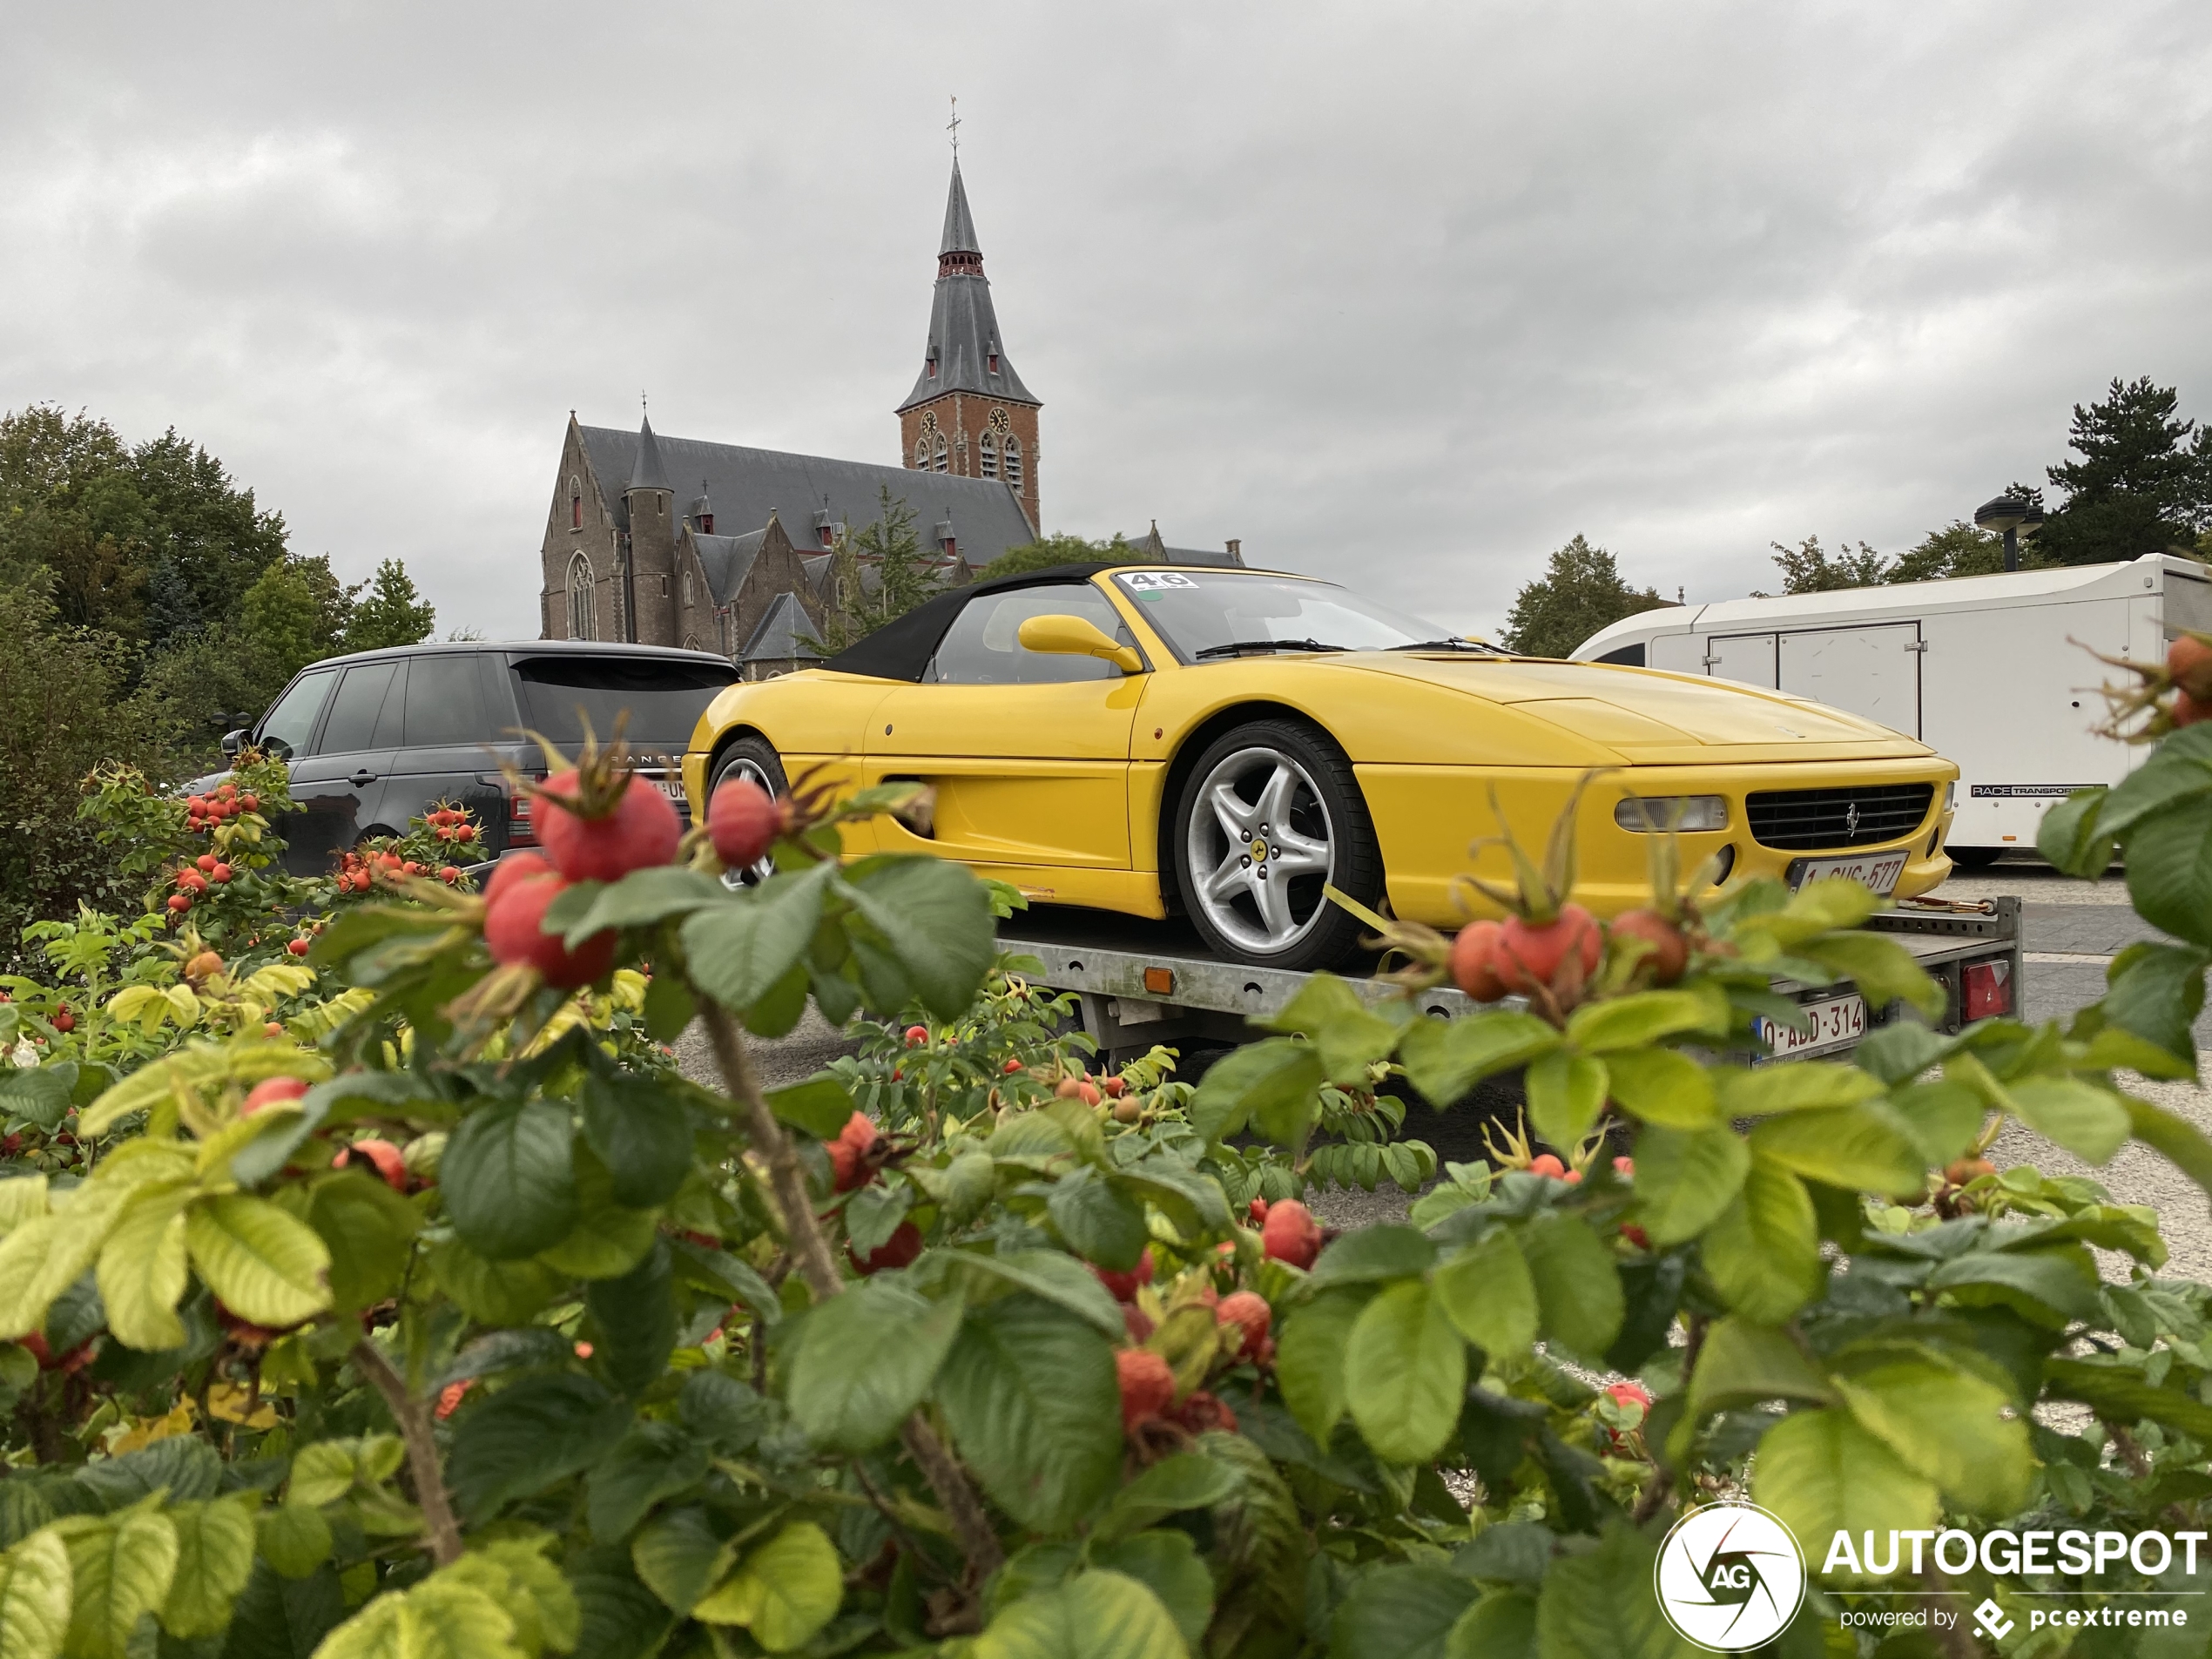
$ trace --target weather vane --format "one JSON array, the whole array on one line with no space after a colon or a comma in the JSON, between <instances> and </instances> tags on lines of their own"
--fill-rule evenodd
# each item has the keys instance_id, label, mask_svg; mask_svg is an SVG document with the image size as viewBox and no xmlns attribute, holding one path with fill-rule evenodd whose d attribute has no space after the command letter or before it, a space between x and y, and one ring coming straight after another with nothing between
<instances>
[{"instance_id":1,"label":"weather vane","mask_svg":"<svg viewBox=\"0 0 2212 1659\"><path fill-rule=\"evenodd\" d=\"M947 129L951 136L951 145L954 159L957 160L958 141L958 127L961 124L957 113L957 95L951 95L950 99L952 112Z\"/></svg>"}]
</instances>

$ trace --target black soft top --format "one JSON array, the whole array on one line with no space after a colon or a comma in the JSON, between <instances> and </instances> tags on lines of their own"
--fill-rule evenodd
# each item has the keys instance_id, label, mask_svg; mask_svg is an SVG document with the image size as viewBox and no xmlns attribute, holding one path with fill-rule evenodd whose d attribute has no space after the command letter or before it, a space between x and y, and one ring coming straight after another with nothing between
<instances>
[{"instance_id":1,"label":"black soft top","mask_svg":"<svg viewBox=\"0 0 2212 1659\"><path fill-rule=\"evenodd\" d=\"M1128 567L1126 561L1067 563L1004 577L953 590L935 597L880 628L820 665L829 671L882 679L919 683L955 617L971 599L986 594L1061 583L1086 581L1103 571Z\"/></svg>"}]
</instances>

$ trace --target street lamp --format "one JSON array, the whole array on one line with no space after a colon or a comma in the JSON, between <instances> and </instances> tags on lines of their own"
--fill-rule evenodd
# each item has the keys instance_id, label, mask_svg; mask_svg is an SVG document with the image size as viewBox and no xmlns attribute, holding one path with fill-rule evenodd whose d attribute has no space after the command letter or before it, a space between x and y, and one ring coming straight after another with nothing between
<instances>
[{"instance_id":1,"label":"street lamp","mask_svg":"<svg viewBox=\"0 0 2212 1659\"><path fill-rule=\"evenodd\" d=\"M1977 529L2002 533L2004 543L2004 569L2009 572L2020 570L2019 537L2022 530L2031 534L2044 523L2044 514L2033 502L2009 493L1989 501L1978 509L1973 517Z\"/></svg>"}]
</instances>

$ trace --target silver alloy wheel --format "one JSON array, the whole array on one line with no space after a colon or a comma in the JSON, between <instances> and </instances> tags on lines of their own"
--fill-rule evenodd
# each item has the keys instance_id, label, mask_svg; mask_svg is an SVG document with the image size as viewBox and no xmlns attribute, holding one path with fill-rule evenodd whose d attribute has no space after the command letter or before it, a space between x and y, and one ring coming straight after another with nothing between
<instances>
[{"instance_id":1,"label":"silver alloy wheel","mask_svg":"<svg viewBox=\"0 0 2212 1659\"><path fill-rule=\"evenodd\" d=\"M773 799L779 792L759 763L742 753L727 763L716 779L709 792L710 808L713 792L725 783L740 779L753 782ZM725 869L721 878L725 887L737 889L759 885L773 873L775 866L772 854L765 854L754 864L743 869Z\"/></svg>"},{"instance_id":2,"label":"silver alloy wheel","mask_svg":"<svg viewBox=\"0 0 2212 1659\"><path fill-rule=\"evenodd\" d=\"M1190 896L1216 930L1244 950L1271 955L1290 948L1313 929L1327 908L1320 889L1332 877L1333 856L1329 812L1311 777L1300 763L1272 748L1253 747L1231 752L1215 765L1198 787L1186 827L1186 860L1195 890Z\"/></svg>"}]
</instances>

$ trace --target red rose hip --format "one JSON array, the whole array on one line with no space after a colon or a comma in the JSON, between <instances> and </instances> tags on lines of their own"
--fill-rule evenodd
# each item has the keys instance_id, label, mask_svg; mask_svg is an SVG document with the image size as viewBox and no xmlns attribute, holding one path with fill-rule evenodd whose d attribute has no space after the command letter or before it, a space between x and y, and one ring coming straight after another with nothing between
<instances>
[{"instance_id":1,"label":"red rose hip","mask_svg":"<svg viewBox=\"0 0 2212 1659\"><path fill-rule=\"evenodd\" d=\"M1262 1231L1263 1247L1267 1257L1304 1269L1311 1268L1321 1248L1321 1228L1306 1206L1297 1200L1283 1200L1270 1205Z\"/></svg>"}]
</instances>

